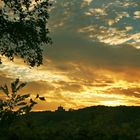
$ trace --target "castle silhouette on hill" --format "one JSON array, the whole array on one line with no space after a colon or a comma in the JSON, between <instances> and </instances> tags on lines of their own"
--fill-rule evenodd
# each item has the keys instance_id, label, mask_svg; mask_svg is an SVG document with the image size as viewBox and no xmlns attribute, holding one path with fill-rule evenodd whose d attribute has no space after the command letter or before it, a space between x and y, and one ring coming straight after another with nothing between
<instances>
[{"instance_id":1,"label":"castle silhouette on hill","mask_svg":"<svg viewBox=\"0 0 140 140\"><path fill-rule=\"evenodd\" d=\"M55 112L65 112L65 109L60 105Z\"/></svg>"}]
</instances>

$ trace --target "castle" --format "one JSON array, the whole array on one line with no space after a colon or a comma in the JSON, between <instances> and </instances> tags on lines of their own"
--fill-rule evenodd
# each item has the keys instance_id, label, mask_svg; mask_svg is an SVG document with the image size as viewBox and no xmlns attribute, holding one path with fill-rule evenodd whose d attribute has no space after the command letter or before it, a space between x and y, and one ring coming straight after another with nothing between
<instances>
[{"instance_id":1,"label":"castle","mask_svg":"<svg viewBox=\"0 0 140 140\"><path fill-rule=\"evenodd\" d=\"M60 112L64 112L66 110L60 105L57 109L56 111Z\"/></svg>"}]
</instances>

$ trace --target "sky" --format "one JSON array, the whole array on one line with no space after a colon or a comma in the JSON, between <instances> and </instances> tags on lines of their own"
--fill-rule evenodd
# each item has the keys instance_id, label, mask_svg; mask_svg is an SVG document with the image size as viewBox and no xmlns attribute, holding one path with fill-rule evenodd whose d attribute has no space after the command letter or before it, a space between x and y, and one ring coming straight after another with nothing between
<instances>
[{"instance_id":1,"label":"sky","mask_svg":"<svg viewBox=\"0 0 140 140\"><path fill-rule=\"evenodd\" d=\"M140 5L140 0L52 0L53 5L50 10L50 17L48 25L50 30L50 35L53 41L53 45L45 47L44 54L44 61L43 65L37 68L31 68L25 64L21 59L17 59L13 62L8 61L6 58L3 58L4 63L0 65L0 84L9 83L15 79L15 77L27 82L29 83L20 93L27 92L35 96L37 93L46 98L46 101L42 102L35 106L34 110L54 110L60 105L67 109L71 108L76 109L96 105L105 105L109 106L126 105L133 105L140 106Z\"/></svg>"}]
</instances>

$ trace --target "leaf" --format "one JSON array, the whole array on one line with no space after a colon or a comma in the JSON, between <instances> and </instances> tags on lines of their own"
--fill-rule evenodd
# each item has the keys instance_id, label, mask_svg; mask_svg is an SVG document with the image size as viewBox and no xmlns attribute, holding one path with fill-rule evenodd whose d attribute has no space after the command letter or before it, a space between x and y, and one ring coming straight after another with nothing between
<instances>
[{"instance_id":1,"label":"leaf","mask_svg":"<svg viewBox=\"0 0 140 140\"><path fill-rule=\"evenodd\" d=\"M45 101L45 97L39 97L40 100Z\"/></svg>"},{"instance_id":2,"label":"leaf","mask_svg":"<svg viewBox=\"0 0 140 140\"><path fill-rule=\"evenodd\" d=\"M5 83L4 89L5 87L5 93L8 95L9 94L8 87Z\"/></svg>"},{"instance_id":3,"label":"leaf","mask_svg":"<svg viewBox=\"0 0 140 140\"><path fill-rule=\"evenodd\" d=\"M17 96L16 101L17 102L22 101L29 97L30 95L31 94L26 94L21 96L19 95Z\"/></svg>"},{"instance_id":4,"label":"leaf","mask_svg":"<svg viewBox=\"0 0 140 140\"><path fill-rule=\"evenodd\" d=\"M27 83L21 83L16 89L17 91L24 87L24 85L25 87Z\"/></svg>"},{"instance_id":5,"label":"leaf","mask_svg":"<svg viewBox=\"0 0 140 140\"><path fill-rule=\"evenodd\" d=\"M28 106L27 105L25 106L20 107L18 111L20 112L22 110L27 110Z\"/></svg>"},{"instance_id":6,"label":"leaf","mask_svg":"<svg viewBox=\"0 0 140 140\"><path fill-rule=\"evenodd\" d=\"M11 83L11 87L13 95L12 93L12 97L15 97L15 92L17 92L16 87L18 83L18 82L17 78L15 81Z\"/></svg>"},{"instance_id":7,"label":"leaf","mask_svg":"<svg viewBox=\"0 0 140 140\"><path fill-rule=\"evenodd\" d=\"M31 99L30 98L30 103L37 104L37 102L36 102Z\"/></svg>"},{"instance_id":8,"label":"leaf","mask_svg":"<svg viewBox=\"0 0 140 140\"><path fill-rule=\"evenodd\" d=\"M19 97L23 98L24 98L24 99L29 97L31 95L29 94L25 94Z\"/></svg>"},{"instance_id":9,"label":"leaf","mask_svg":"<svg viewBox=\"0 0 140 140\"><path fill-rule=\"evenodd\" d=\"M38 103L36 102L31 99L30 100L30 104L28 108L28 112L30 112L34 105Z\"/></svg>"},{"instance_id":10,"label":"leaf","mask_svg":"<svg viewBox=\"0 0 140 140\"><path fill-rule=\"evenodd\" d=\"M28 104L26 102L22 102L17 104L18 106L22 106Z\"/></svg>"},{"instance_id":11,"label":"leaf","mask_svg":"<svg viewBox=\"0 0 140 140\"><path fill-rule=\"evenodd\" d=\"M3 88L1 85L0 89L8 96L9 93L7 85L6 84Z\"/></svg>"},{"instance_id":12,"label":"leaf","mask_svg":"<svg viewBox=\"0 0 140 140\"><path fill-rule=\"evenodd\" d=\"M19 81L18 77L15 81L15 86L17 86L19 82Z\"/></svg>"},{"instance_id":13,"label":"leaf","mask_svg":"<svg viewBox=\"0 0 140 140\"><path fill-rule=\"evenodd\" d=\"M11 83L12 94L13 93L17 92L16 91L16 88L14 83Z\"/></svg>"},{"instance_id":14,"label":"leaf","mask_svg":"<svg viewBox=\"0 0 140 140\"><path fill-rule=\"evenodd\" d=\"M38 95L37 93L36 98L39 98L39 94Z\"/></svg>"}]
</instances>

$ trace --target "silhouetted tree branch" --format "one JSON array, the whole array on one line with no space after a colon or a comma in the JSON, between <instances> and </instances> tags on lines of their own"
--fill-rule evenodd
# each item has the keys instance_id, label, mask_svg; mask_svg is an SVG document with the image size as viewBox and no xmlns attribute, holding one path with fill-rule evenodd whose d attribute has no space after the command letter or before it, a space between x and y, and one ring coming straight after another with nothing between
<instances>
[{"instance_id":1,"label":"silhouetted tree branch","mask_svg":"<svg viewBox=\"0 0 140 140\"><path fill-rule=\"evenodd\" d=\"M12 60L14 59L14 56L18 56L24 59L24 61L33 67L34 66L38 66L42 63L43 59L42 54L43 48L40 46L46 46L52 43L52 39L48 36L49 32L48 28L47 27L48 17L49 19L48 9L51 5L48 0L34 0L36 1L28 0L2 0L2 4L0 10L0 54L5 56Z\"/></svg>"},{"instance_id":2,"label":"silhouetted tree branch","mask_svg":"<svg viewBox=\"0 0 140 140\"><path fill-rule=\"evenodd\" d=\"M19 90L26 86L26 83L20 83L19 79L16 79L15 81L11 83L11 88L10 90L6 84L4 86L0 86L0 91L2 91L4 96L0 96L0 123L11 122L12 122L13 119L18 116L25 115L29 114L29 113L32 109L35 104L37 104L36 100L38 99L41 100L45 100L45 98L43 97L41 97L37 94L35 98L34 99L30 97L30 94L24 94L22 95L18 93Z\"/></svg>"}]
</instances>

